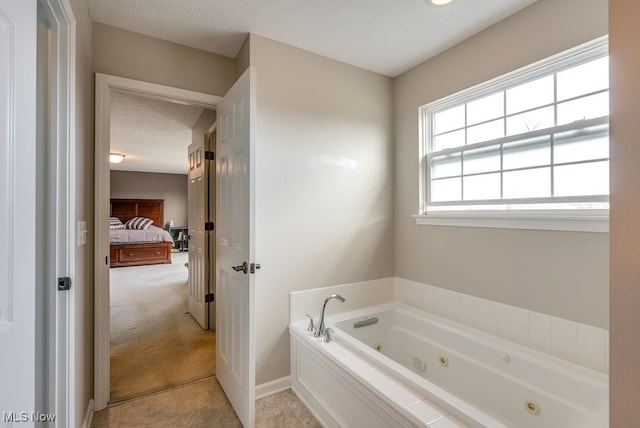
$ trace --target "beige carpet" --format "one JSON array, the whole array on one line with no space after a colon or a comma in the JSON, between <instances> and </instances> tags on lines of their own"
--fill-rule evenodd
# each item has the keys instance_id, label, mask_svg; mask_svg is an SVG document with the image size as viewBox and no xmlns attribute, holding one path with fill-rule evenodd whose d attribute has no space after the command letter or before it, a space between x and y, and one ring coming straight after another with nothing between
<instances>
[{"instance_id":1,"label":"beige carpet","mask_svg":"<svg viewBox=\"0 0 640 428\"><path fill-rule=\"evenodd\" d=\"M187 260L187 253L172 253L173 264L163 265L116 268L110 270L111 317L110 386L112 403L143 395L215 375L215 332L208 330L203 330L187 312L187 269L184 265Z\"/></svg>"}]
</instances>

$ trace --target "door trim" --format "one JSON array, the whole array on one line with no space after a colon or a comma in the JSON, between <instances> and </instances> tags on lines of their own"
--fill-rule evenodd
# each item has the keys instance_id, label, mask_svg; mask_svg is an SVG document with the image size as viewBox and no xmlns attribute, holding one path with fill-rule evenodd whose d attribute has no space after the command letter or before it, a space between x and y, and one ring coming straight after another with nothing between
<instances>
[{"instance_id":1,"label":"door trim","mask_svg":"<svg viewBox=\"0 0 640 428\"><path fill-rule=\"evenodd\" d=\"M109 304L110 300L109 285L109 237L108 230L110 181L109 155L110 145L110 100L112 91L125 91L165 101L199 106L214 109L222 98L218 96L105 74L96 73L95 92L95 211L94 219L95 253L94 263L95 267L94 320L94 389L95 411L101 410L107 407L110 393L109 376L109 361L110 317Z\"/></svg>"},{"instance_id":2,"label":"door trim","mask_svg":"<svg viewBox=\"0 0 640 428\"><path fill-rule=\"evenodd\" d=\"M76 208L75 181L76 161L76 20L69 0L38 0L51 25L51 78L50 101L51 107L49 119L51 156L48 160L50 173L47 178L51 184L47 192L51 208L55 245L46 247L45 256L50 267L50 274L69 277L75 283L76 253L75 236ZM74 409L76 404L76 378L74 369L76 364L75 300L75 288L60 293L53 283L44 288L45 300L49 315L42 333L48 344L48 352L38 354L48 360L44 366L47 383L46 388L49 402L43 404L56 415L56 426L77 426Z\"/></svg>"}]
</instances>

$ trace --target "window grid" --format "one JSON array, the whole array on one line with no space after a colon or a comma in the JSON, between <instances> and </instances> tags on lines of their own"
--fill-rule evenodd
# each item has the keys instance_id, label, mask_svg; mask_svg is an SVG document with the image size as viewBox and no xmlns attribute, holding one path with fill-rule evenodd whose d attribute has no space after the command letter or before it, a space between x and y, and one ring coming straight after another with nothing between
<instances>
[{"instance_id":1,"label":"window grid","mask_svg":"<svg viewBox=\"0 0 640 428\"><path fill-rule=\"evenodd\" d=\"M507 136L507 119L512 117L542 109L552 107L554 107L554 122L555 126L558 126L557 109L558 105L559 105L600 94L608 93L610 89L602 89L566 99L558 102L554 102L545 104L513 113L475 123L469 126L458 127L444 132L432 135L431 143L433 143L433 138L465 130L465 144L460 146L468 145L468 136L467 132L468 128L486 124L500 119L504 119L504 136ZM466 105L469 103L465 103L465 123L467 123ZM431 117L442 110L430 112ZM526 135L526 133L517 133L511 135ZM556 98L557 91L554 87L554 98ZM546 128L538 128L541 129L552 129L553 126ZM504 92L506 99L506 90ZM433 123L433 117L430 122ZM554 82L556 80L554 74ZM433 129L432 125L429 129ZM431 150L434 150L431 145Z\"/></svg>"},{"instance_id":2,"label":"window grid","mask_svg":"<svg viewBox=\"0 0 640 428\"><path fill-rule=\"evenodd\" d=\"M558 167L594 163L608 161L609 157L601 157L575 161L554 163L556 135L571 131L589 130L595 128L591 133L596 135L608 131L608 117L602 117L573 123L566 125L538 130L531 133L516 135L460 147L447 149L427 155L427 168L430 169L433 157L460 154L460 174L449 174L430 179L430 182L436 182L448 179L459 178L461 183L461 199L453 201L429 201L430 205L462 205L472 203L482 204L493 203L520 203L519 199L504 199L504 173L549 168L551 177L550 197L530 198L522 198L522 199L548 202L575 201L575 196L565 197L555 196L554 181L554 170ZM549 163L513 168L504 168L504 146L510 143L532 139L542 136L549 136ZM492 174L500 173L500 199L488 199L464 200L464 178ZM491 147L495 146L498 154L500 163L500 169L464 174L464 159L465 153L475 149ZM580 201L602 201L606 199L606 195L579 196Z\"/></svg>"},{"instance_id":3,"label":"window grid","mask_svg":"<svg viewBox=\"0 0 640 428\"><path fill-rule=\"evenodd\" d=\"M607 125L596 130L596 135L604 130L608 135L608 115L593 119L583 119L563 125L558 125L559 116L558 107L563 104L601 94L608 93L608 88L594 90L558 101L558 73L607 56L606 41L601 40L582 52L573 53L565 60L554 60L555 64L538 66L538 71L528 74L521 72L519 78L499 83L492 82L487 88L473 89L474 96L465 97L464 93L455 95L431 110L426 106L422 108L423 122L428 126L422 131L425 138L425 172L427 194L425 200L427 206L450 205L478 205L497 204L501 205L518 204L528 201L536 204L550 202L573 202L608 201L608 194L598 194L583 196L556 196L556 168L573 165L592 164L609 161L608 156L581 160L556 163L556 139L561 132L585 130L595 125ZM505 199L505 173L540 169L548 169L549 179L549 196ZM541 136L547 136L549 158L548 163L505 169L505 144L532 139ZM511 89L548 77L552 77L553 102L543 104L507 113L507 92ZM499 174L499 199L466 199L465 178L482 176L490 174ZM553 125L527 132L516 132L509 135L509 118L522 115L552 107ZM465 157L473 148L494 147L499 163L499 169L492 169L475 172L465 173ZM469 124L469 103L486 98L498 93L502 94L501 115ZM459 106L463 107L464 125L435 134L435 114L454 109ZM502 119L502 137L469 144L469 128L486 124ZM447 179L459 179L460 199L432 201L432 184ZM433 177L432 167L434 158L459 154L459 174L446 174ZM452 135L456 132L462 132L463 144L434 151L435 139L446 134ZM533 146L540 143L534 141Z\"/></svg>"}]
</instances>

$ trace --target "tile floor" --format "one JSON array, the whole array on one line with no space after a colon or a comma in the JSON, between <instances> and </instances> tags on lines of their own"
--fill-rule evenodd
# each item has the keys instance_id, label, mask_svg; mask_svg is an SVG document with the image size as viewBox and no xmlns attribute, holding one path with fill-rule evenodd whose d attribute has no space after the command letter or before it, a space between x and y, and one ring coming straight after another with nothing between
<instances>
[{"instance_id":1,"label":"tile floor","mask_svg":"<svg viewBox=\"0 0 640 428\"><path fill-rule=\"evenodd\" d=\"M91 428L164 427L171 428L188 427L192 428L203 427L243 427L216 379L212 377L198 382L124 402L95 413L91 424ZM309 411L290 389L256 401L256 428L316 428L321 426Z\"/></svg>"}]
</instances>

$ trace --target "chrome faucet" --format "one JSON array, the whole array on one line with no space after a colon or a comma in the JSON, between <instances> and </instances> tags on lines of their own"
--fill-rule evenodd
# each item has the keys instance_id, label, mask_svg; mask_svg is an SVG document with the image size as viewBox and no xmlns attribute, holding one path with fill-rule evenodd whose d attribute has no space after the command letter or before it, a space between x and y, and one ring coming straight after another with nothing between
<instances>
[{"instance_id":1,"label":"chrome faucet","mask_svg":"<svg viewBox=\"0 0 640 428\"><path fill-rule=\"evenodd\" d=\"M333 294L326 298L322 307L319 320L318 322L318 326L314 334L314 337L321 337L325 335L325 326L324 321L325 309L328 302L332 299L336 299L342 302L345 302L345 299L341 296L337 294Z\"/></svg>"}]
</instances>

